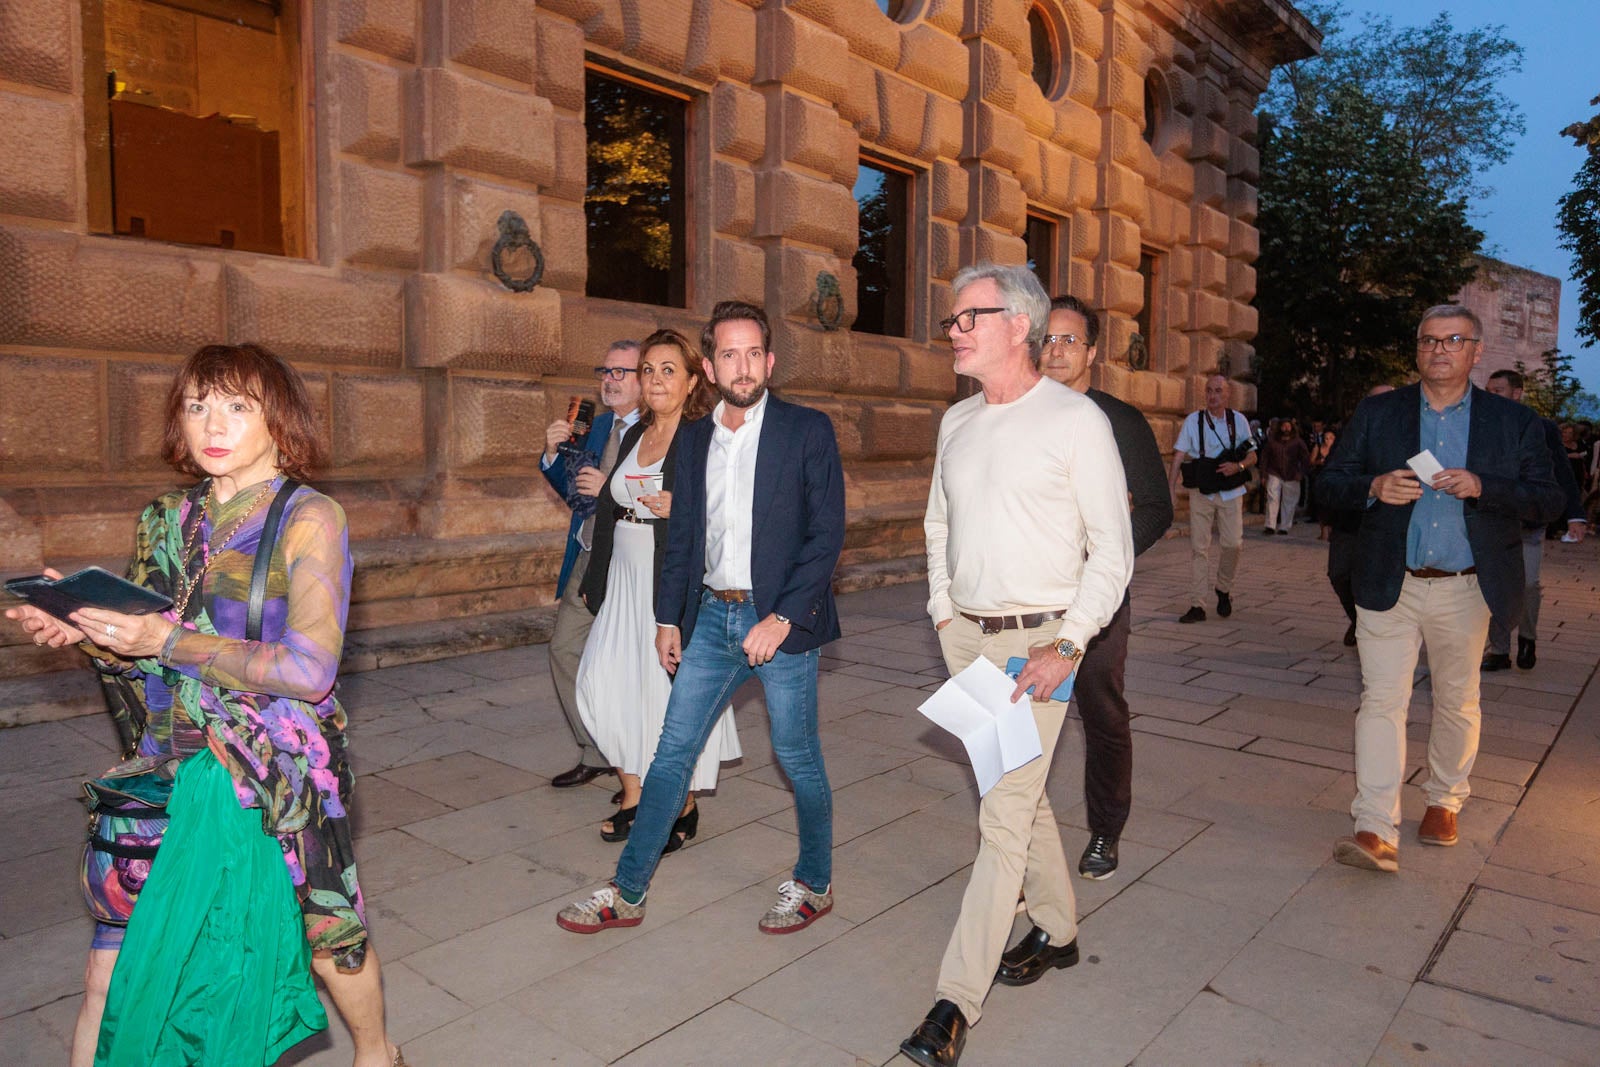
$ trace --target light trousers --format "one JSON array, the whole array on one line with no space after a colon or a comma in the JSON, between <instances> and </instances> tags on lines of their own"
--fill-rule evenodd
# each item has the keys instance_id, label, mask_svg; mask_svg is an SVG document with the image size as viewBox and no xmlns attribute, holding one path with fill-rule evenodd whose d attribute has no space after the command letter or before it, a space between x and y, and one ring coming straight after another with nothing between
<instances>
[{"instance_id":1,"label":"light trousers","mask_svg":"<svg viewBox=\"0 0 1600 1067\"><path fill-rule=\"evenodd\" d=\"M1427 647L1432 696L1432 715L1427 754L1429 778L1424 788L1428 804L1458 813L1469 793L1469 775L1477 753L1481 718L1479 665L1489 622L1489 610L1482 597L1476 575L1427 579L1406 575L1397 604L1385 612L1358 607L1356 627L1364 690L1355 723L1356 795L1351 810L1357 832L1368 831L1397 846L1401 811L1400 790L1405 775L1406 721L1420 647Z\"/></svg>"},{"instance_id":2,"label":"light trousers","mask_svg":"<svg viewBox=\"0 0 1600 1067\"><path fill-rule=\"evenodd\" d=\"M1243 495L1230 500L1215 501L1195 490L1189 491L1192 567L1191 605L1205 607L1211 588L1226 593L1232 592L1243 536ZM1215 585L1210 582L1210 555L1214 523L1216 528L1216 538L1220 548Z\"/></svg>"},{"instance_id":3,"label":"light trousers","mask_svg":"<svg viewBox=\"0 0 1600 1067\"><path fill-rule=\"evenodd\" d=\"M1525 578L1523 611L1517 628L1519 639L1536 642L1542 594L1540 576L1545 535L1544 527L1523 531L1522 550ZM1510 651L1511 627L1491 618L1488 640L1489 652L1507 655Z\"/></svg>"},{"instance_id":4,"label":"light trousers","mask_svg":"<svg viewBox=\"0 0 1600 1067\"><path fill-rule=\"evenodd\" d=\"M977 1022L1013 925L1019 891L1024 892L1029 919L1048 934L1052 945L1064 945L1076 937L1075 901L1059 831L1044 788L1068 704L1051 701L1031 701L1044 755L1004 775L981 799L979 811L980 844L958 918L940 967L936 998L952 1000L970 1024ZM1053 641L1059 624L1053 622L1029 629L1009 629L988 636L958 612L951 623L938 632L947 668L953 677L981 656L1003 669L1010 656L1028 657L1030 646Z\"/></svg>"},{"instance_id":5,"label":"light trousers","mask_svg":"<svg viewBox=\"0 0 1600 1067\"><path fill-rule=\"evenodd\" d=\"M1292 528L1301 490L1301 483L1297 480L1286 480L1276 475L1268 474L1265 479L1265 526L1286 533Z\"/></svg>"},{"instance_id":6,"label":"light trousers","mask_svg":"<svg viewBox=\"0 0 1600 1067\"><path fill-rule=\"evenodd\" d=\"M576 695L576 678L583 651L594 620L578 591L586 574L590 553L584 550L579 553L558 605L548 650L552 682L575 743L580 749L579 763L592 767L611 766L590 736L582 719Z\"/></svg>"}]
</instances>

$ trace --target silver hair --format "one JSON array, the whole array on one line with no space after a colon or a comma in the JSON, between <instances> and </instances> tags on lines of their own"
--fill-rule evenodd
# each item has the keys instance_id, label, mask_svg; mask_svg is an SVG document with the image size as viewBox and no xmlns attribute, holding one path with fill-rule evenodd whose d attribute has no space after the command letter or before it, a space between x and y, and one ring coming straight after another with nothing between
<instances>
[{"instance_id":1,"label":"silver hair","mask_svg":"<svg viewBox=\"0 0 1600 1067\"><path fill-rule=\"evenodd\" d=\"M1043 339L1047 331L1051 300L1037 277L1025 267L982 262L959 270L952 281L952 291L958 293L969 285L984 280L993 280L998 288L1001 302L1009 315L1025 315L1029 318L1030 328L1027 338L1031 357L1037 365Z\"/></svg>"},{"instance_id":2,"label":"silver hair","mask_svg":"<svg viewBox=\"0 0 1600 1067\"><path fill-rule=\"evenodd\" d=\"M607 350L608 353L621 350L637 350L641 347L638 341L630 339L622 339L611 342Z\"/></svg>"},{"instance_id":3,"label":"silver hair","mask_svg":"<svg viewBox=\"0 0 1600 1067\"><path fill-rule=\"evenodd\" d=\"M1433 319L1448 318L1463 318L1468 320L1472 326L1473 333L1481 338L1483 333L1481 320L1478 315L1469 308L1458 304L1441 304L1430 307L1424 311L1418 325L1419 335L1423 325Z\"/></svg>"}]
</instances>

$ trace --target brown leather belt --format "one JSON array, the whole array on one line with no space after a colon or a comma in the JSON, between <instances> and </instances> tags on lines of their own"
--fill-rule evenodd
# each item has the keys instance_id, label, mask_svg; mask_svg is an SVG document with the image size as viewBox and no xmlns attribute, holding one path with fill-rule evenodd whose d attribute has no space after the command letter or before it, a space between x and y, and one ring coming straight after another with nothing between
<instances>
[{"instance_id":1,"label":"brown leather belt","mask_svg":"<svg viewBox=\"0 0 1600 1067\"><path fill-rule=\"evenodd\" d=\"M1458 571L1451 571L1432 568L1407 568L1407 573L1416 577L1427 579L1447 578L1475 574L1477 569L1474 565Z\"/></svg>"},{"instance_id":2,"label":"brown leather belt","mask_svg":"<svg viewBox=\"0 0 1600 1067\"><path fill-rule=\"evenodd\" d=\"M725 603L748 603L753 601L753 595L751 591L738 589L722 590L707 588L706 592L714 598Z\"/></svg>"},{"instance_id":3,"label":"brown leather belt","mask_svg":"<svg viewBox=\"0 0 1600 1067\"><path fill-rule=\"evenodd\" d=\"M1064 609L1030 614L1001 616L982 616L961 612L962 617L979 625L982 633L986 635L996 634L1006 629L1031 628L1045 623L1063 618L1067 612Z\"/></svg>"}]
</instances>

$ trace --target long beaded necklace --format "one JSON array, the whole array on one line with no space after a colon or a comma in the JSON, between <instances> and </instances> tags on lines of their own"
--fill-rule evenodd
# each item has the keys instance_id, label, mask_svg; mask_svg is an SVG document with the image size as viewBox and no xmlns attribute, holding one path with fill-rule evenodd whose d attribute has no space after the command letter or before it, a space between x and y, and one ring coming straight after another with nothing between
<instances>
[{"instance_id":1,"label":"long beaded necklace","mask_svg":"<svg viewBox=\"0 0 1600 1067\"><path fill-rule=\"evenodd\" d=\"M193 594L202 584L211 560L218 556L270 494L271 487L270 478L256 494L246 511L236 520L213 549L208 540L202 545L198 538L207 514L213 507L215 485L213 480L201 505L200 513L189 535L185 540L180 573L182 584L181 594L175 605L177 618L182 620ZM197 550L204 548L205 557L192 581L188 577Z\"/></svg>"}]
</instances>

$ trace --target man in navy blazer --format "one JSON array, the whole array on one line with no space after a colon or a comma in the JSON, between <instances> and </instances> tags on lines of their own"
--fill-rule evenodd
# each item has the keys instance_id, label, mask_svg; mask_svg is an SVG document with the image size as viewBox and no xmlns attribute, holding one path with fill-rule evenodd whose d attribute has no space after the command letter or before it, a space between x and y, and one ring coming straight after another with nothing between
<instances>
[{"instance_id":1,"label":"man in navy blazer","mask_svg":"<svg viewBox=\"0 0 1600 1067\"><path fill-rule=\"evenodd\" d=\"M840 635L830 582L845 539L843 472L831 421L819 411L784 402L766 391L774 359L768 322L761 308L733 300L717 304L701 338L706 373L723 398L711 415L683 428L666 550L656 594L657 650L664 668L675 677L664 726L614 881L560 912L557 925L580 934L640 924L651 877L684 806L693 767L719 714L738 687L752 675L762 681L775 756L794 790L800 853L791 878L780 885L777 901L757 923L764 934L795 933L831 910L831 799L816 722L819 648Z\"/></svg>"},{"instance_id":2,"label":"man in navy blazer","mask_svg":"<svg viewBox=\"0 0 1600 1067\"><path fill-rule=\"evenodd\" d=\"M549 660L553 685L580 753L578 765L553 777L551 785L560 788L582 785L611 769L581 720L575 693L576 672L594 619L578 594L587 568L593 519L592 508L586 515L573 511L556 593L558 606L549 646ZM638 374L640 351L636 340L613 341L601 365L593 369L600 382L601 400L606 410L594 418L587 433L575 442L578 448L593 455L600 464L570 475L565 457L559 454L559 446L569 440L573 426L565 419L554 420L548 427L541 471L557 493L570 500L569 491L596 498L605 480L607 446L620 419L623 431L638 419L641 390Z\"/></svg>"},{"instance_id":3,"label":"man in navy blazer","mask_svg":"<svg viewBox=\"0 0 1600 1067\"><path fill-rule=\"evenodd\" d=\"M1329 507L1362 512L1354 587L1363 690L1355 727L1357 795L1351 807L1356 833L1335 843L1335 859L1354 867L1396 872L1401 783L1405 774L1406 717L1419 648L1426 644L1433 695L1428 754L1427 807L1417 833L1421 844L1449 846L1457 842L1457 816L1469 792L1468 777L1477 752L1480 721L1479 664L1491 617L1511 622L1520 616L1524 587L1521 529L1524 522L1547 523L1563 504L1539 418L1530 409L1472 386L1469 374L1480 355L1481 325L1475 313L1460 305L1440 305L1425 311L1416 336L1420 382L1362 400L1324 468L1318 488ZM1426 451L1440 468L1425 486L1408 462Z\"/></svg>"}]
</instances>

